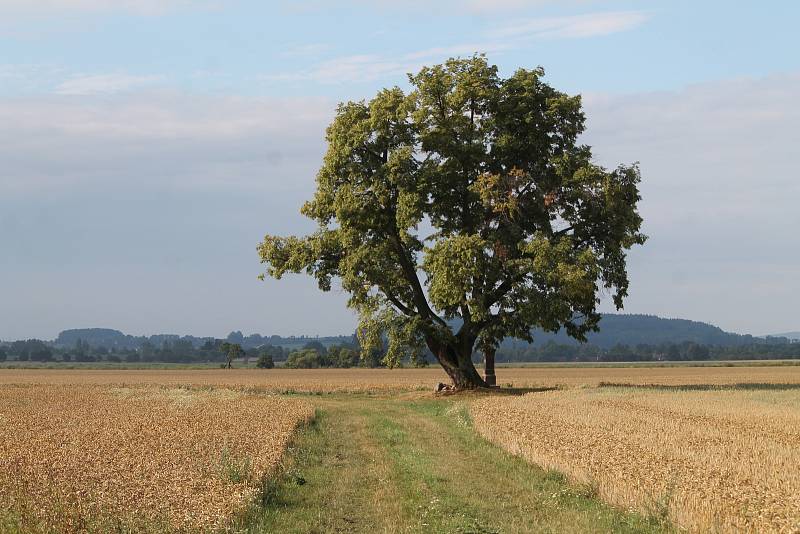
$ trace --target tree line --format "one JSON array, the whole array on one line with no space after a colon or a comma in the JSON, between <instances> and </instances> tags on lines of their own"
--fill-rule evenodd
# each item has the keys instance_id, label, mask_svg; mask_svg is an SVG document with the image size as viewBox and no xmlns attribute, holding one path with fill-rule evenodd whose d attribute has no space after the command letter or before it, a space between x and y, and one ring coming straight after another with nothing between
<instances>
[{"instance_id":1,"label":"tree line","mask_svg":"<svg viewBox=\"0 0 800 534\"><path fill-rule=\"evenodd\" d=\"M209 339L199 346L193 345L189 340L177 339L163 341L159 347L147 340L137 349L126 349L95 347L79 338L71 348L60 347L38 339L21 340L0 345L0 363L10 360L21 362L101 362L134 364L147 363L217 363L227 366L229 361L242 360L247 366L252 358L260 368L272 368L277 364L289 368L340 368L385 366L383 350L373 350L365 355L353 336L350 341L326 345L319 341L309 341L298 348L291 349L278 345L267 344L249 349L222 339ZM588 362L677 361L786 359L800 359L800 342L762 343L733 346L710 345L687 341L678 343L640 344L617 344L611 347L603 347L589 343L576 345L559 343L550 340L543 344L501 346L496 353L497 362ZM424 366L434 359L432 354L425 350L415 362L400 362L406 365ZM482 353L476 352L472 359L477 362L482 360Z\"/></svg>"},{"instance_id":2,"label":"tree line","mask_svg":"<svg viewBox=\"0 0 800 534\"><path fill-rule=\"evenodd\" d=\"M553 341L549 341L542 345L530 345L523 347L501 347L496 354L496 361L501 362L619 362L642 361L690 361L723 360L800 359L800 343L761 343L733 346L708 345L687 341L679 343L641 344L632 345L626 344L619 344L606 348L591 344L560 344Z\"/></svg>"},{"instance_id":3,"label":"tree line","mask_svg":"<svg viewBox=\"0 0 800 534\"><path fill-rule=\"evenodd\" d=\"M65 348L37 339L21 340L0 346L0 361L37 362L102 362L135 364L146 363L218 363L225 367L232 366L234 361L241 360L247 366L252 358L260 368L273 368L277 363L289 368L325 368L378 367L383 365L383 352L373 351L363 357L357 342L344 342L327 346L318 341L309 341L299 348L291 349L278 345L267 344L257 347L244 349L240 344L221 339L209 339L199 346L194 346L190 340L182 339L165 340L158 346L146 340L137 348L108 348L101 346L93 346L78 337L72 347Z\"/></svg>"}]
</instances>

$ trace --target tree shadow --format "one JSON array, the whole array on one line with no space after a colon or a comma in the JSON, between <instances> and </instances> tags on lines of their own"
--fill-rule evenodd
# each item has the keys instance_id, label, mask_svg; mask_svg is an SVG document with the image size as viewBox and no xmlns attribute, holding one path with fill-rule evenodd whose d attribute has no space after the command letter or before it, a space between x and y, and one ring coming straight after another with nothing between
<instances>
[{"instance_id":1,"label":"tree shadow","mask_svg":"<svg viewBox=\"0 0 800 534\"><path fill-rule=\"evenodd\" d=\"M800 390L800 384L796 383L767 383L763 382L747 383L723 384L691 384L675 385L653 384L637 384L604 382L599 382L598 387L621 388L632 388L669 391L779 391Z\"/></svg>"},{"instance_id":2,"label":"tree shadow","mask_svg":"<svg viewBox=\"0 0 800 534\"><path fill-rule=\"evenodd\" d=\"M562 388L551 386L546 387L542 386L543 387L504 387L485 389L479 391L494 395L498 395L518 396L530 393L538 393L557 390Z\"/></svg>"}]
</instances>

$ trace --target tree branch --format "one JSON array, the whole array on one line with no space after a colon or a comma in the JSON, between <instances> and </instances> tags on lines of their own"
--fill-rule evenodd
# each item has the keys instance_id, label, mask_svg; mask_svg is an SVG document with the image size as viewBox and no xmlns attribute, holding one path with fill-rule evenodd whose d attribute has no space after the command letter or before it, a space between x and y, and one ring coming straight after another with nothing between
<instances>
[{"instance_id":1,"label":"tree branch","mask_svg":"<svg viewBox=\"0 0 800 534\"><path fill-rule=\"evenodd\" d=\"M553 235L555 237L560 237L565 234L574 229L575 228L571 225L561 230L554 232Z\"/></svg>"},{"instance_id":2,"label":"tree branch","mask_svg":"<svg viewBox=\"0 0 800 534\"><path fill-rule=\"evenodd\" d=\"M512 288L513 284L511 278L506 278L502 283L493 290L487 294L485 305L487 309L496 303Z\"/></svg>"},{"instance_id":3,"label":"tree branch","mask_svg":"<svg viewBox=\"0 0 800 534\"><path fill-rule=\"evenodd\" d=\"M392 224L392 234L388 237L394 247L406 280L411 284L414 298L414 303L420 315L436 322L443 326L448 327L447 323L436 314L430 307L425 296L422 286L417 275L415 267L410 261L406 250L402 244L396 226Z\"/></svg>"},{"instance_id":4,"label":"tree branch","mask_svg":"<svg viewBox=\"0 0 800 534\"><path fill-rule=\"evenodd\" d=\"M378 286L390 302L402 312L409 316L418 315L418 312L415 311L401 302L391 291L384 287Z\"/></svg>"}]
</instances>

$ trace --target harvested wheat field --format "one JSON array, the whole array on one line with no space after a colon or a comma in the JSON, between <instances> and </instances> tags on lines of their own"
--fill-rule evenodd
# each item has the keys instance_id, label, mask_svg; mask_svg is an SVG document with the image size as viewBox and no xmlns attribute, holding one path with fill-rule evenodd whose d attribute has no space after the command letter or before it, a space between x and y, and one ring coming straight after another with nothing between
<instances>
[{"instance_id":1,"label":"harvested wheat field","mask_svg":"<svg viewBox=\"0 0 800 534\"><path fill-rule=\"evenodd\" d=\"M37 384L82 385L87 384L125 386L154 385L174 387L189 386L216 386L239 389L278 392L385 392L431 389L436 383L450 381L438 365L423 369L275 369L143 370L0 369L0 384ZM517 388L595 386L604 383L643 385L651 384L672 385L794 384L800 384L800 366L671 367L588 367L579 365L568 367L504 367L497 370L498 384Z\"/></svg>"},{"instance_id":2,"label":"harvested wheat field","mask_svg":"<svg viewBox=\"0 0 800 534\"><path fill-rule=\"evenodd\" d=\"M263 478L276 467L296 426L312 416L312 407L305 402L266 395L249 395L227 390L200 391L150 388L127 389L57 386L1 386L0 397L0 515L24 525L26 531L80 531L92 525L94 530L116 527L182 529L205 529L223 525L255 495Z\"/></svg>"},{"instance_id":3,"label":"harvested wheat field","mask_svg":"<svg viewBox=\"0 0 800 534\"><path fill-rule=\"evenodd\" d=\"M669 388L608 388L534 392L520 397L490 397L477 400L471 410L476 427L486 438L544 467L563 471L576 481L595 485L601 497L614 504L667 515L678 525L696 531L800 532L800 388L679 389Z\"/></svg>"}]
</instances>

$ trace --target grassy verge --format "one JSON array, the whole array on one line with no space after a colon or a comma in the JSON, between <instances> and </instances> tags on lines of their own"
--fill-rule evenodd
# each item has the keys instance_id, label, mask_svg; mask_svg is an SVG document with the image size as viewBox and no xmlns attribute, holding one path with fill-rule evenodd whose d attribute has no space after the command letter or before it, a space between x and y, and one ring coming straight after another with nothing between
<instances>
[{"instance_id":1,"label":"grassy verge","mask_svg":"<svg viewBox=\"0 0 800 534\"><path fill-rule=\"evenodd\" d=\"M475 533L530 532L662 532L670 528L659 520L617 510L599 501L591 487L570 486L560 474L541 470L489 443L474 432L464 404L459 398L433 399L417 394L380 398L352 395L314 398L318 407L316 421L300 433L289 451L282 477L265 488L263 502L252 508L232 530L239 532L465 532Z\"/></svg>"}]
</instances>

